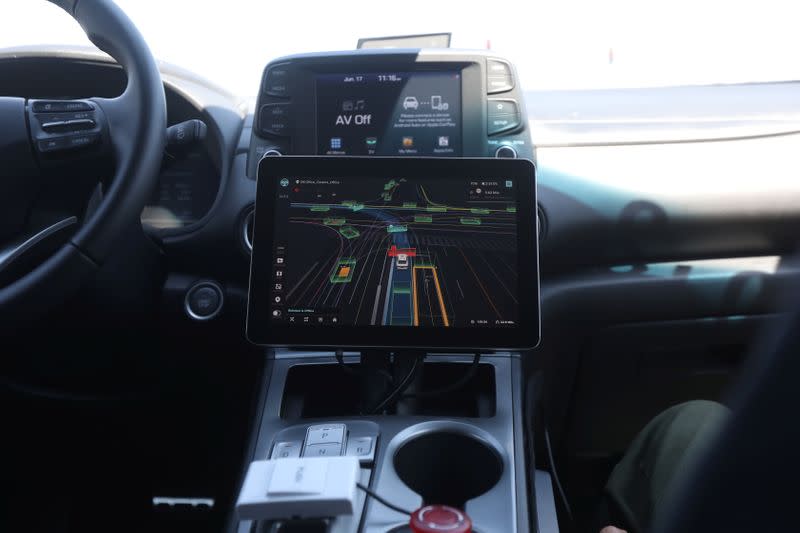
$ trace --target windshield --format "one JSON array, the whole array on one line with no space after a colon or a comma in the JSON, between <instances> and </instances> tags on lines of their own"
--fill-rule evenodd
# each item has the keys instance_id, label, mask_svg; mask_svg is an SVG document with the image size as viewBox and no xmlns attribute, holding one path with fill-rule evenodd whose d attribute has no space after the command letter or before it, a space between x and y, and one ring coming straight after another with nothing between
<instances>
[{"instance_id":1,"label":"windshield","mask_svg":"<svg viewBox=\"0 0 800 533\"><path fill-rule=\"evenodd\" d=\"M574 1L562 0L486 3L479 7L462 1L408 0L394 4L348 0L282 3L253 0L198 1L194 0L116 0L138 26L157 58L191 70L242 97L252 97L257 91L264 64L277 57L294 53L354 49L359 38L445 32L452 33L452 48L489 49L515 62L524 90L628 88L795 80L800 79L800 56L796 26L800 16L800 3L795 0L657 0L644 2L640 0ZM4 13L13 15L0 17L0 47L45 44L90 44L80 29L63 11L44 0L4 0Z\"/></svg>"}]
</instances>

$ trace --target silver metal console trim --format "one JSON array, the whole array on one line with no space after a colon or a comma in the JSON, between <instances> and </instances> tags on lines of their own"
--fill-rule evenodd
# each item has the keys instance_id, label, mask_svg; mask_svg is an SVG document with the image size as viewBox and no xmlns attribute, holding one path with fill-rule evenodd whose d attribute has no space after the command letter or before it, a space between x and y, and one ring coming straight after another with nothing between
<instances>
[{"instance_id":1,"label":"silver metal console trim","mask_svg":"<svg viewBox=\"0 0 800 533\"><path fill-rule=\"evenodd\" d=\"M503 471L498 482L485 493L469 501L466 510L472 519L477 531L518 531L516 524L517 502L514 496L515 488L515 469L514 458L494 436L484 429L471 423L445 419L421 422L407 427L396 434L387 445L383 454L384 462L376 473L378 477L377 490L391 493L394 501L409 508L418 508L422 502L422 498L401 480L395 468L393 459L400 448L410 441L425 435L443 432L464 435L484 444L495 453L501 462ZM366 524L365 533L376 532L386 526L389 530L407 523L407 517L381 508L379 517L368 510L369 515L365 518ZM508 502L509 508L501 511L487 501L494 499L495 504L499 494L505 494L503 500ZM505 527L498 518L489 516L496 511L504 513L508 510L507 523ZM397 515L397 521L393 522L390 517Z\"/></svg>"},{"instance_id":2,"label":"silver metal console trim","mask_svg":"<svg viewBox=\"0 0 800 533\"><path fill-rule=\"evenodd\" d=\"M468 433L485 442L488 433L491 450L500 447L503 472L500 481L485 494L468 501L466 511L476 522L476 531L483 533L527 533L536 527L529 523L527 506L533 504L534 495L528 491L525 475L526 469L523 448L520 394L517 386L511 385L520 377L521 354L516 352L482 355L481 362L494 367L496 394L496 411L493 417L457 418L406 415L361 417L360 420L378 424L380 431L369 487L391 496L394 503L410 508L418 508L423 499L401 481L394 470L390 443L396 444L427 428L430 432L437 427L450 432L455 425L465 426ZM264 352L266 360L265 374L254 427L251 434L252 441L244 461L267 457L276 436L282 431L298 423L307 424L340 422L347 423L350 419L336 417L296 420L282 419L283 392L289 372L293 366L315 364L338 364L330 351L296 350L266 348ZM408 524L408 517L389 511L367 498L359 530L354 528L336 529L335 533L387 533L394 528ZM431 356L431 361L467 363L473 361L473 353L450 353ZM227 533L250 533L250 521L239 521L231 514ZM345 362L358 361L359 353L346 351Z\"/></svg>"}]
</instances>

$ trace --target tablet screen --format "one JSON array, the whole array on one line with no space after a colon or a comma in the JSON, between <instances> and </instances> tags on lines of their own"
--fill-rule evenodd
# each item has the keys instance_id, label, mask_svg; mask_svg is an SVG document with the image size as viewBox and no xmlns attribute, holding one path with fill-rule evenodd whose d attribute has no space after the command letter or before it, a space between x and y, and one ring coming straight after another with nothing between
<instances>
[{"instance_id":1,"label":"tablet screen","mask_svg":"<svg viewBox=\"0 0 800 533\"><path fill-rule=\"evenodd\" d=\"M309 325L360 326L475 327L514 327L518 318L517 200L514 180L489 178L464 180L459 178L380 176L358 177L291 176L283 178L275 193L273 291L270 320L299 327Z\"/></svg>"}]
</instances>

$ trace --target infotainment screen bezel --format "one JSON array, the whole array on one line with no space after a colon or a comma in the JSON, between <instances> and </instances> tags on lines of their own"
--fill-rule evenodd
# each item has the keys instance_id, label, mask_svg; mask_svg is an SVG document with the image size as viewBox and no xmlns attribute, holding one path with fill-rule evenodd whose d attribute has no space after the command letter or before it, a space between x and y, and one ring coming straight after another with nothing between
<instances>
[{"instance_id":1,"label":"infotainment screen bezel","mask_svg":"<svg viewBox=\"0 0 800 533\"><path fill-rule=\"evenodd\" d=\"M317 77L326 74L340 74L350 72L367 73L406 72L410 73L423 72L455 72L461 74L461 154L478 154L486 152L486 100L485 77L478 61L467 61L458 59L438 61L427 58L423 61L418 57L401 51L388 51L384 53L365 55L355 62L353 57L328 57L323 55L293 59L291 65L292 109L292 124L314 125L314 130L301 132L290 130L287 134L292 140L292 153L305 154L317 154L319 133L317 125Z\"/></svg>"},{"instance_id":2,"label":"infotainment screen bezel","mask_svg":"<svg viewBox=\"0 0 800 533\"><path fill-rule=\"evenodd\" d=\"M535 170L532 161L520 159L312 156L288 156L262 159L259 165L255 213L247 323L247 337L253 344L281 347L312 348L380 348L394 349L417 348L435 351L464 350L498 351L531 349L538 344L540 335L537 210ZM294 326L274 323L270 318L270 290L273 255L274 206L280 179L296 177L370 177L388 175L407 178L436 176L461 178L512 179L518 186L517 214L519 293L518 325L512 328L447 328L443 327L310 325Z\"/></svg>"}]
</instances>

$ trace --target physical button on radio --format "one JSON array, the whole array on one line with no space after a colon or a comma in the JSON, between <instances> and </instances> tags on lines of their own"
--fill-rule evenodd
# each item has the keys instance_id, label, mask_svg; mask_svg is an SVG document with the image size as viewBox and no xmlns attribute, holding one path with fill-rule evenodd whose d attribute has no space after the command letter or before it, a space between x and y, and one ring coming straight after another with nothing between
<instances>
[{"instance_id":1,"label":"physical button on radio","mask_svg":"<svg viewBox=\"0 0 800 533\"><path fill-rule=\"evenodd\" d=\"M492 135L507 131L513 130L519 127L520 123L519 115L497 115L489 117L488 126L488 134Z\"/></svg>"},{"instance_id":2,"label":"physical button on radio","mask_svg":"<svg viewBox=\"0 0 800 533\"><path fill-rule=\"evenodd\" d=\"M491 59L487 61L487 93L492 94L510 91L514 88L513 74L509 64L503 61Z\"/></svg>"},{"instance_id":3,"label":"physical button on radio","mask_svg":"<svg viewBox=\"0 0 800 533\"><path fill-rule=\"evenodd\" d=\"M289 76L288 65L284 64L280 65L275 65L268 70L265 78L264 89L266 93L272 96L283 97L288 96L288 80Z\"/></svg>"},{"instance_id":4,"label":"physical button on radio","mask_svg":"<svg viewBox=\"0 0 800 533\"><path fill-rule=\"evenodd\" d=\"M278 104L266 104L261 107L259 121L262 132L282 136L288 134L290 111L289 104L280 103Z\"/></svg>"},{"instance_id":5,"label":"physical button on radio","mask_svg":"<svg viewBox=\"0 0 800 533\"><path fill-rule=\"evenodd\" d=\"M513 130L519 127L521 123L518 103L511 99L489 99L487 112L488 116L488 134L491 135Z\"/></svg>"},{"instance_id":6,"label":"physical button on radio","mask_svg":"<svg viewBox=\"0 0 800 533\"><path fill-rule=\"evenodd\" d=\"M518 155L515 149L512 146L505 145L498 147L495 153L495 158L517 158Z\"/></svg>"},{"instance_id":7,"label":"physical button on radio","mask_svg":"<svg viewBox=\"0 0 800 533\"><path fill-rule=\"evenodd\" d=\"M490 99L488 102L488 116L499 115L519 114L518 106L516 100L506 99Z\"/></svg>"}]
</instances>

